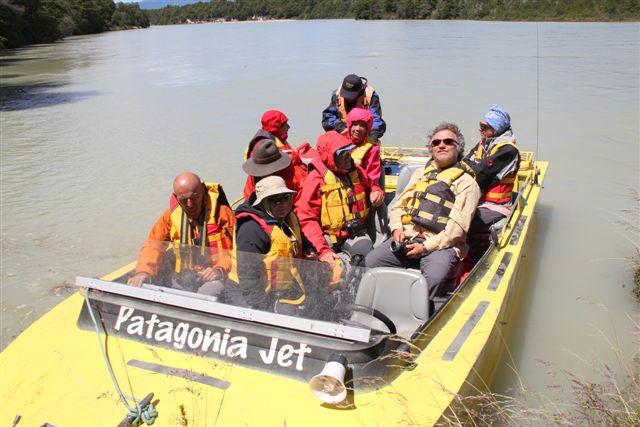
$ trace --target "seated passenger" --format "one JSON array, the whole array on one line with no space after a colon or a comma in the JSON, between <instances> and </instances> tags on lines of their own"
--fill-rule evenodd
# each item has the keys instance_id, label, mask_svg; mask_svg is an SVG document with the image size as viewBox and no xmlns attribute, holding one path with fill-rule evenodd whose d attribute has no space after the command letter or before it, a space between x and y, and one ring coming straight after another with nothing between
<instances>
[{"instance_id":1,"label":"seated passenger","mask_svg":"<svg viewBox=\"0 0 640 427\"><path fill-rule=\"evenodd\" d=\"M430 158L425 168L416 170L405 189L391 208L390 221L392 236L371 252L365 259L366 267L407 267L420 269L428 284L430 296L440 295L445 292L444 285L447 280L455 278L458 272L458 267L467 250L466 237L480 194L479 187L472 177L461 168L457 162L461 159L464 148L464 138L456 124L443 122L428 134Z\"/></svg>"},{"instance_id":2,"label":"seated passenger","mask_svg":"<svg viewBox=\"0 0 640 427\"><path fill-rule=\"evenodd\" d=\"M520 162L520 156L515 137L511 129L510 116L500 105L493 105L479 125L480 140L462 161L472 168L477 182L481 190L482 195L469 232L470 255L474 263L478 261L489 246L488 234L490 226L509 215L513 202L513 193Z\"/></svg>"},{"instance_id":3,"label":"seated passenger","mask_svg":"<svg viewBox=\"0 0 640 427\"><path fill-rule=\"evenodd\" d=\"M369 138L376 142L382 137L386 130L386 124L382 118L381 108L379 96L373 87L369 85L367 79L354 74L349 74L344 78L342 83L332 94L330 104L322 113L322 126L325 131L329 131L334 130L344 135L348 134L347 127L347 115L354 108L358 107L368 109L371 113L373 117L373 123Z\"/></svg>"},{"instance_id":4,"label":"seated passenger","mask_svg":"<svg viewBox=\"0 0 640 427\"><path fill-rule=\"evenodd\" d=\"M363 169L355 165L351 157L351 150L356 147L348 139L333 130L320 136L317 141L318 157L314 158L309 166L309 171L295 208L304 234L315 247L320 261L332 263L338 258L335 252L340 251L342 244L351 234L364 234L370 203L370 186L369 181Z\"/></svg>"},{"instance_id":5,"label":"seated passenger","mask_svg":"<svg viewBox=\"0 0 640 427\"><path fill-rule=\"evenodd\" d=\"M247 160L251 155L256 143L264 139L268 139L274 141L278 149L290 155L293 151L288 142L288 132L290 128L287 116L283 113L277 110L269 110L264 112L261 118L261 129L258 130L250 142L244 154L244 160Z\"/></svg>"},{"instance_id":6,"label":"seated passenger","mask_svg":"<svg viewBox=\"0 0 640 427\"><path fill-rule=\"evenodd\" d=\"M264 175L257 175L247 172L249 176L247 179L243 193L243 197L246 201L255 189L256 179L266 176L276 174L284 179L289 187L299 192L306 175L306 168L297 152L290 147L287 141L289 126L287 117L281 112L276 110L269 110L264 113L261 120L262 124L262 128L255 134L245 151L244 159L246 161L250 159L259 145L266 141L270 141L278 149L287 155L290 160L290 164L280 169L272 171ZM262 150L257 154L259 161L268 163L273 156L273 148L262 147Z\"/></svg>"},{"instance_id":7,"label":"seated passenger","mask_svg":"<svg viewBox=\"0 0 640 427\"><path fill-rule=\"evenodd\" d=\"M381 204L384 199L384 192L380 185L382 170L379 142L375 142L368 138L373 124L373 117L368 110L360 108L354 108L348 113L347 120L348 136L355 147L350 154L355 164L363 168L368 176L371 186L371 201L374 206Z\"/></svg>"},{"instance_id":8,"label":"seated passenger","mask_svg":"<svg viewBox=\"0 0 640 427\"><path fill-rule=\"evenodd\" d=\"M269 176L256 183L256 192L236 209L237 226L234 253L234 266L229 278L240 286L241 299L250 307L286 314L295 314L296 307L305 300L305 287L292 259L302 259L312 249L309 243L303 238L298 220L292 209L295 191L287 187L284 180L277 176Z\"/></svg>"},{"instance_id":9,"label":"seated passenger","mask_svg":"<svg viewBox=\"0 0 640 427\"><path fill-rule=\"evenodd\" d=\"M242 168L248 176L243 193L244 200L248 200L251 195L255 190L255 183L268 176L280 176L290 188L297 192L301 190L306 174L306 168L299 165L293 165L290 156L286 153L277 149L275 143L270 140L261 140L256 145L251 156L243 164Z\"/></svg>"},{"instance_id":10,"label":"seated passenger","mask_svg":"<svg viewBox=\"0 0 640 427\"><path fill-rule=\"evenodd\" d=\"M196 174L186 171L176 177L173 184L173 190L168 207L156 222L150 231L147 242L141 248L134 275L127 280L129 284L136 286L152 282L158 274L161 262L166 251L168 241L173 242L176 259L175 272L195 271L203 283L198 292L203 293L213 292L211 282L223 280L231 268L230 252L232 245L232 235L235 222L235 218L221 185L202 182ZM200 248L196 253L191 249Z\"/></svg>"}]
</instances>

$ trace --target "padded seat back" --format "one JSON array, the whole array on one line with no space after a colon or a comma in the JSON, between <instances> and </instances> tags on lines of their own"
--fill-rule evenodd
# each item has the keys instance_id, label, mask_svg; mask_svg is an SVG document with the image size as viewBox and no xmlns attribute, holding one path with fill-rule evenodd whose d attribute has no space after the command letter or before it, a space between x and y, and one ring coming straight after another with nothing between
<instances>
[{"instance_id":1,"label":"padded seat back","mask_svg":"<svg viewBox=\"0 0 640 427\"><path fill-rule=\"evenodd\" d=\"M411 177L416 169L424 169L424 164L406 164L401 170L397 180L395 196L389 204L389 208L393 206L397 200L399 196L404 190L409 182Z\"/></svg>"},{"instance_id":2,"label":"padded seat back","mask_svg":"<svg viewBox=\"0 0 640 427\"><path fill-rule=\"evenodd\" d=\"M355 303L364 306L376 309L389 318L396 327L398 335L408 339L418 327L428 320L430 313L429 295L426 280L419 271L386 267L379 267L368 270L362 277L357 293ZM362 323L370 327L388 332L388 328L381 322L366 314L353 312L352 320Z\"/></svg>"}]
</instances>

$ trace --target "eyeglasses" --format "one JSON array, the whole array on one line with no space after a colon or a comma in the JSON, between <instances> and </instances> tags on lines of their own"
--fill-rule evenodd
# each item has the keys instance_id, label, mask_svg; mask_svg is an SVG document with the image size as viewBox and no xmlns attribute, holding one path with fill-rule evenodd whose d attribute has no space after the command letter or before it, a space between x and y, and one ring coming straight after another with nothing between
<instances>
[{"instance_id":1,"label":"eyeglasses","mask_svg":"<svg viewBox=\"0 0 640 427\"><path fill-rule=\"evenodd\" d=\"M202 196L202 192L199 188L196 192L189 196L185 197L180 197L174 193L176 197L176 198L180 204L186 204L189 200L193 203L200 199Z\"/></svg>"},{"instance_id":2,"label":"eyeglasses","mask_svg":"<svg viewBox=\"0 0 640 427\"><path fill-rule=\"evenodd\" d=\"M291 200L291 193L286 193L284 194L276 195L268 197L267 199L269 203L276 204L286 202L290 202Z\"/></svg>"},{"instance_id":3,"label":"eyeglasses","mask_svg":"<svg viewBox=\"0 0 640 427\"><path fill-rule=\"evenodd\" d=\"M442 142L443 143L448 146L449 146L453 145L457 143L457 140L451 138L448 138L444 139L434 139L431 141L431 145L435 147L439 146Z\"/></svg>"},{"instance_id":4,"label":"eyeglasses","mask_svg":"<svg viewBox=\"0 0 640 427\"><path fill-rule=\"evenodd\" d=\"M481 131L485 131L491 129L491 128L492 127L487 124L480 122L479 125Z\"/></svg>"}]
</instances>

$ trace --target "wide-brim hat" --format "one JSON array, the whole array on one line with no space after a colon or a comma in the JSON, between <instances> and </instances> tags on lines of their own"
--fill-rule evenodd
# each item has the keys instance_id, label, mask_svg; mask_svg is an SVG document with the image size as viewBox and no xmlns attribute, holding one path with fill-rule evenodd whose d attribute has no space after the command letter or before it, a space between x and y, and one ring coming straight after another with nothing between
<instances>
[{"instance_id":1,"label":"wide-brim hat","mask_svg":"<svg viewBox=\"0 0 640 427\"><path fill-rule=\"evenodd\" d=\"M280 194L289 193L296 193L296 191L292 190L287 187L285 182L283 178L279 176L269 176L264 178L257 182L255 187L256 199L252 206L258 206L265 198L276 195Z\"/></svg>"},{"instance_id":2,"label":"wide-brim hat","mask_svg":"<svg viewBox=\"0 0 640 427\"><path fill-rule=\"evenodd\" d=\"M266 139L261 141L257 142L250 157L243 163L242 168L248 175L256 177L262 177L267 176L284 169L290 165L291 161L289 156L277 148L274 141Z\"/></svg>"},{"instance_id":3,"label":"wide-brim hat","mask_svg":"<svg viewBox=\"0 0 640 427\"><path fill-rule=\"evenodd\" d=\"M353 101L356 99L364 92L366 79L362 78L355 74L350 74L345 77L340 90L340 94L345 100L349 101Z\"/></svg>"}]
</instances>

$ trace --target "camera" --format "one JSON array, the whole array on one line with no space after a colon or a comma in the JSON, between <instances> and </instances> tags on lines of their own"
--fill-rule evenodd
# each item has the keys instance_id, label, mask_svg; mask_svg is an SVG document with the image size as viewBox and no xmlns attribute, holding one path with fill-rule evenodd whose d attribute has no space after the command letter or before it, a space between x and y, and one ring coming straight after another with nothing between
<instances>
[{"instance_id":1,"label":"camera","mask_svg":"<svg viewBox=\"0 0 640 427\"><path fill-rule=\"evenodd\" d=\"M406 250L406 248L407 242L405 241L399 242L395 240L392 240L391 243L390 248L393 254L404 254Z\"/></svg>"},{"instance_id":2,"label":"camera","mask_svg":"<svg viewBox=\"0 0 640 427\"><path fill-rule=\"evenodd\" d=\"M347 222L345 227L348 233L350 239L352 239L358 236L364 235L365 233L365 228L363 224L357 219L354 219Z\"/></svg>"},{"instance_id":3,"label":"camera","mask_svg":"<svg viewBox=\"0 0 640 427\"><path fill-rule=\"evenodd\" d=\"M416 237L412 239L413 240L399 242L395 240L392 240L390 246L392 253L397 254L403 254L403 256L406 252L407 246L409 244L418 243L422 243L426 240L425 239L421 237Z\"/></svg>"}]
</instances>

